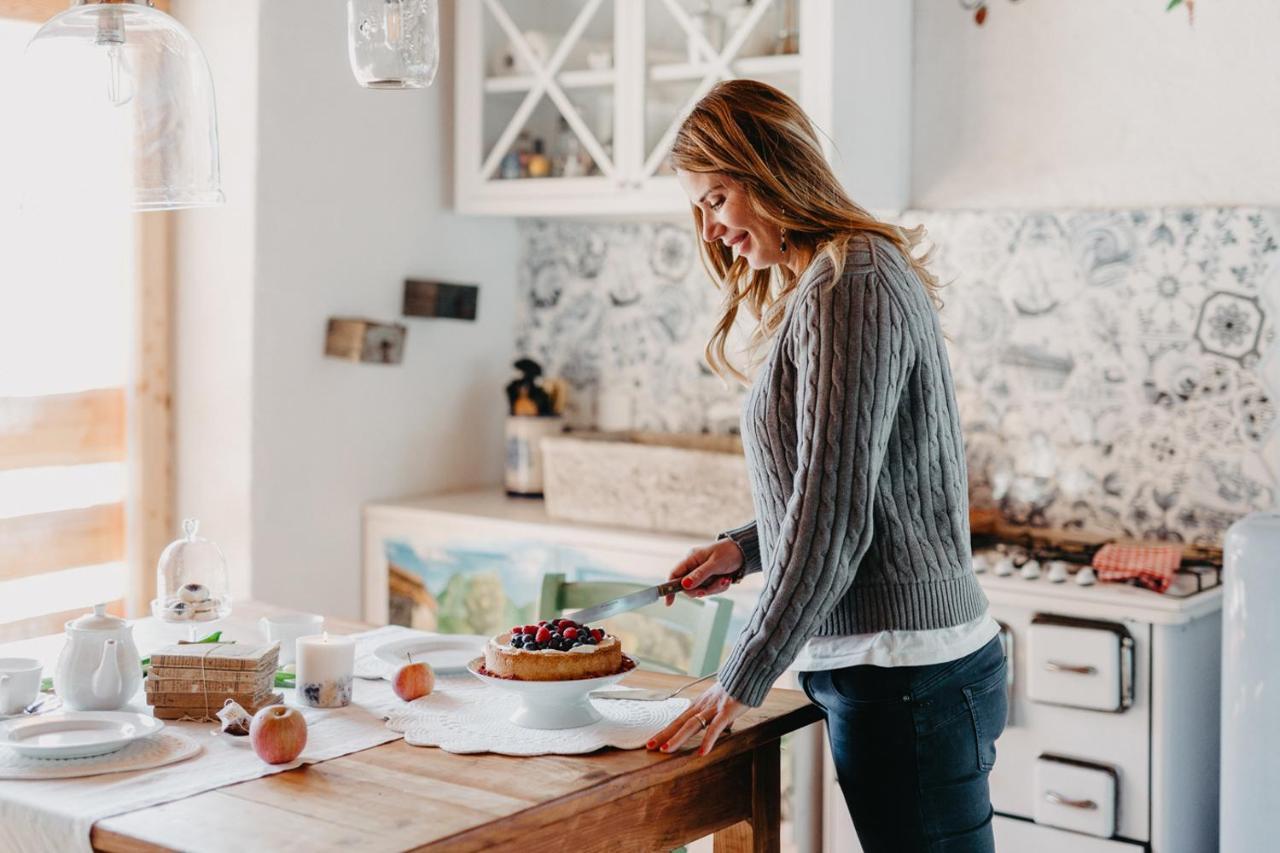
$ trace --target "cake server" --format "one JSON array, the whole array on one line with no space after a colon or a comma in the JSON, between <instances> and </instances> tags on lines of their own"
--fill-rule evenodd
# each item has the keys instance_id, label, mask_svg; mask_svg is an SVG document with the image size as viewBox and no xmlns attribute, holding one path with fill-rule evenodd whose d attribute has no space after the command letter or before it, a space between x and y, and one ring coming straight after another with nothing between
<instances>
[{"instance_id":1,"label":"cake server","mask_svg":"<svg viewBox=\"0 0 1280 853\"><path fill-rule=\"evenodd\" d=\"M589 694L590 698L597 699L621 699L637 701L664 701L674 697L690 687L716 677L719 672L714 672L695 680L688 682L673 690L665 690L641 688L625 688L596 690Z\"/></svg>"},{"instance_id":2,"label":"cake server","mask_svg":"<svg viewBox=\"0 0 1280 853\"><path fill-rule=\"evenodd\" d=\"M682 590L681 582L677 579L632 593L624 596L579 610L570 615L574 621L585 624L602 620L651 604Z\"/></svg>"}]
</instances>

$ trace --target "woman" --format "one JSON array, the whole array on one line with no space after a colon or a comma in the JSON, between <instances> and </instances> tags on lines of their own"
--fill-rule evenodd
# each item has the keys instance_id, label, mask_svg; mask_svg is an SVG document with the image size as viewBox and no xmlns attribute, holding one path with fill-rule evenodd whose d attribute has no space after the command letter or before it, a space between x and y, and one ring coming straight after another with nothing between
<instances>
[{"instance_id":1,"label":"woman","mask_svg":"<svg viewBox=\"0 0 1280 853\"><path fill-rule=\"evenodd\" d=\"M748 80L722 82L698 103L677 134L672 156L679 181L691 200L704 264L725 294L724 308L706 352L716 371L750 384L741 423L757 518L691 554L671 572L692 596L719 593L748 572L765 572L764 591L719 673L718 681L648 745L670 753L701 732L704 754L739 715L759 703L786 668L797 670L806 693L825 712L837 776L865 851L993 851L988 777L1006 715L1005 662L997 627L971 567L965 459L949 364L935 308L937 281L912 254L923 234L880 222L850 200L827 165L810 122L795 102L771 86ZM742 306L756 321L751 350L754 378L750 381L726 356L726 341Z\"/></svg>"}]
</instances>

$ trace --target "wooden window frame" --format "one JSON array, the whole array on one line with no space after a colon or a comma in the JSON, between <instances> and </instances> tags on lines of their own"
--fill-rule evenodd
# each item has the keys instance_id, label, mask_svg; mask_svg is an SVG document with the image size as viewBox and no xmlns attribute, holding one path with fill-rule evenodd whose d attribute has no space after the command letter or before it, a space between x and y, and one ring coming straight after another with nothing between
<instances>
[{"instance_id":1,"label":"wooden window frame","mask_svg":"<svg viewBox=\"0 0 1280 853\"><path fill-rule=\"evenodd\" d=\"M155 565L160 552L173 535L173 459L171 369L171 322L173 306L173 212L135 213L135 281L132 290L132 312L135 332L132 342L132 374L126 378L123 390L123 442L127 473L126 499L116 533L101 530L102 517L111 515L111 507L46 514L60 519L39 516L13 520L37 541L60 526L78 531L80 548L87 553L114 535L123 541L123 554L128 567L128 591L114 607L133 617L145 615L155 594ZM69 0L0 0L0 18L42 22L71 6ZM56 408L113 404L96 398L109 391L47 398L47 410L34 416L45 416L65 426L65 410L59 415ZM107 423L84 426L91 435L80 443L75 462L101 461L92 457L104 453L101 431L112 432L111 418L107 415ZM46 628L65 615L55 613L0 627L0 636L36 626ZM54 464L41 459L59 452L49 448L28 447L36 464ZM5 450L6 435L0 423L0 463ZM169 0L154 0L154 7L168 12ZM0 578L5 575L6 555L0 553Z\"/></svg>"}]
</instances>

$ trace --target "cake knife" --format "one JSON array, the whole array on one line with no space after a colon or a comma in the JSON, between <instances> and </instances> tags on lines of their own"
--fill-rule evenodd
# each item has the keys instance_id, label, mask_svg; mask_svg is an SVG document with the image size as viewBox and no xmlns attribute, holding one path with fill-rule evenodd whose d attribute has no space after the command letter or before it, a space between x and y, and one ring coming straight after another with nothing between
<instances>
[{"instance_id":1,"label":"cake knife","mask_svg":"<svg viewBox=\"0 0 1280 853\"><path fill-rule=\"evenodd\" d=\"M675 594L683 589L681 581L677 579L632 593L624 596L579 610L569 615L574 621L585 624L602 620L654 603L669 595Z\"/></svg>"}]
</instances>

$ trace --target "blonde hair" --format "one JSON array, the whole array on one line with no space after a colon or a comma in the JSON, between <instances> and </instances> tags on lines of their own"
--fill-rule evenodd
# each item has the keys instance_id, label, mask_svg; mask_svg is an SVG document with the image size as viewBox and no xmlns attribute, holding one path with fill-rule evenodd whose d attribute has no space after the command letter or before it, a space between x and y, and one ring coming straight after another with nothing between
<instances>
[{"instance_id":1,"label":"blonde hair","mask_svg":"<svg viewBox=\"0 0 1280 853\"><path fill-rule=\"evenodd\" d=\"M839 281L849 242L862 234L879 235L896 246L921 280L934 304L940 307L938 280L926 268L930 254L917 259L912 252L925 236L923 226L907 230L879 220L849 199L825 159L814 126L798 104L783 92L759 81L738 79L718 83L697 103L675 136L670 160L677 169L696 173L723 173L742 187L753 213L783 230L790 246L828 258L833 267L833 281ZM731 362L725 351L727 339L743 304L757 321L748 351L753 360L780 327L788 301L800 278L781 264L774 269L753 270L727 246L703 240L702 209L695 204L692 209L703 264L725 297L722 312L705 351L708 363L719 376L749 382L748 376Z\"/></svg>"}]
</instances>

